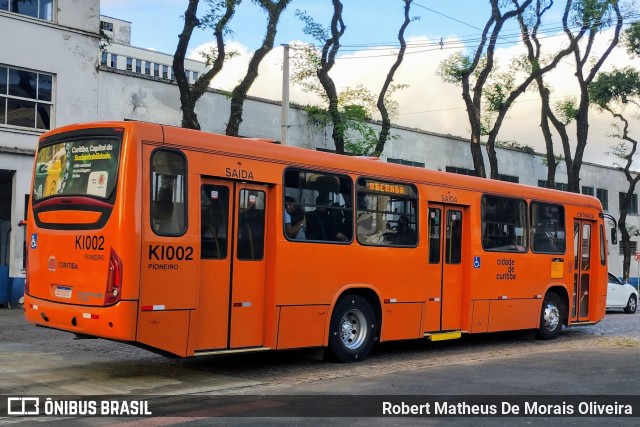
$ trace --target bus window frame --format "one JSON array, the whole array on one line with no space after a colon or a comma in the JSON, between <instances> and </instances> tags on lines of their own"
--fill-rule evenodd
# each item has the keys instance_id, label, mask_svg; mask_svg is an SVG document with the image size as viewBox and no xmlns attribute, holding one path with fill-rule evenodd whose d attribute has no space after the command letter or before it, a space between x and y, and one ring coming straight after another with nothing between
<instances>
[{"instance_id":1,"label":"bus window frame","mask_svg":"<svg viewBox=\"0 0 640 427\"><path fill-rule=\"evenodd\" d=\"M529 204L529 233L530 243L529 248L532 253L539 254L566 255L567 251L567 225L568 223L566 211L566 204L557 202L551 202L539 200L531 200ZM542 205L551 205L556 206L560 208L562 212L562 218L564 222L564 231L565 235L564 242L564 250L548 251L534 250L534 238L533 213L533 209L535 204Z\"/></svg>"},{"instance_id":2,"label":"bus window frame","mask_svg":"<svg viewBox=\"0 0 640 427\"><path fill-rule=\"evenodd\" d=\"M530 221L530 204L526 199L515 197L505 196L500 194L484 193L481 196L479 205L480 219L480 240L484 252L495 253L499 253L522 254L530 252L531 248L530 239L531 230ZM488 223L485 221L484 202L486 197L505 199L524 203L524 216L525 224L522 225L522 229L526 231L527 236L521 240L527 246L522 246L522 250L517 248L517 243L514 247L514 250L507 250L505 245L488 248L485 245L485 233L483 226Z\"/></svg>"},{"instance_id":3,"label":"bus window frame","mask_svg":"<svg viewBox=\"0 0 640 427\"><path fill-rule=\"evenodd\" d=\"M285 238L289 241L293 242L350 245L355 239L354 232L355 234L354 220L355 216L354 199L355 186L353 177L345 173L338 173L321 169L302 168L297 166L292 166L284 169L282 177L282 201L281 205L283 210L282 221L282 231ZM291 187L287 186L286 175L291 172L316 174L328 176L329 175L338 179L338 190L343 183L342 179L345 179L350 187L348 192L341 192L337 193L343 195L348 194L351 199L351 207L344 206L339 208L343 213L351 211L351 235L350 240L346 241L335 240L301 239L292 238L288 236L285 230L284 216L285 202L285 197L288 196L287 189L293 189L298 191L303 190L319 191L312 188ZM301 203L299 195L293 197L297 200L292 204L303 211L305 216L308 212L312 212L317 206L314 199L313 203ZM309 211L304 211L305 208L314 208ZM346 221L346 215L343 215L343 221ZM331 209L335 209L338 207L327 207Z\"/></svg>"},{"instance_id":4,"label":"bus window frame","mask_svg":"<svg viewBox=\"0 0 640 427\"><path fill-rule=\"evenodd\" d=\"M355 182L355 207L356 221L354 225L354 238L360 245L365 246L392 248L416 248L420 242L419 222L420 216L420 196L417 186L408 182L390 180L386 178L378 178L362 175L357 178ZM409 220L409 224L415 224L415 242L412 244L396 244L383 238L380 242L368 242L360 238L360 234L358 234L358 218L361 217L360 212L367 213L398 216L395 220L396 223L401 216L406 216L414 221ZM378 183L407 187L411 190L408 194L402 195L395 195L396 198L401 199L413 206L413 213L400 213L367 208L362 211L358 205L360 194L365 195L387 196L391 199L395 196L391 192L367 190L367 181L374 181ZM373 236L380 232L376 232L368 236ZM382 232L382 236L389 233ZM366 184L360 184L361 180Z\"/></svg>"},{"instance_id":5,"label":"bus window frame","mask_svg":"<svg viewBox=\"0 0 640 427\"><path fill-rule=\"evenodd\" d=\"M180 150L179 150L160 147L153 150L150 155L149 160L149 214L150 228L155 235L163 237L180 237L185 235L189 228L188 213L189 215L188 184L188 157ZM182 193L184 198L183 207L184 210L183 215L184 220L183 229L177 232L161 232L155 229L153 225L154 221L154 201L155 197L154 190L154 180L153 175L155 170L153 163L154 156L160 151L177 154L182 157L184 166L183 175Z\"/></svg>"},{"instance_id":6,"label":"bus window frame","mask_svg":"<svg viewBox=\"0 0 640 427\"><path fill-rule=\"evenodd\" d=\"M114 206L120 179L121 164L123 160L122 155L123 148L125 144L125 139L123 136L124 130L120 127L110 127L108 128L96 128L77 130L53 135L45 139L40 139L38 145L38 149L34 157L37 160L37 152L52 145L77 141L82 141L88 139L106 139L104 140L114 139L118 141L120 145L118 154L119 158L115 171L116 178L111 193L107 196L103 197L92 194L86 194L82 195L78 194L58 194L32 199L32 208L43 202L55 197L82 198L94 199L108 204ZM31 188L35 183L35 175L30 187L30 193L35 189Z\"/></svg>"}]
</instances>

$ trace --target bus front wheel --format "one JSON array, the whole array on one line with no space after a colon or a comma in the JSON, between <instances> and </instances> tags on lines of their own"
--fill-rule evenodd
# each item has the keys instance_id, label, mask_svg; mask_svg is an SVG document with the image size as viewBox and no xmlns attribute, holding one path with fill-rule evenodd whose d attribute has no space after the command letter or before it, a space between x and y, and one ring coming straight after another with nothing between
<instances>
[{"instance_id":1,"label":"bus front wheel","mask_svg":"<svg viewBox=\"0 0 640 427\"><path fill-rule=\"evenodd\" d=\"M376 326L374 313L370 303L364 297L357 295L349 295L338 301L332 314L330 325L329 347L333 355L338 361L346 363L364 360L368 355L374 343Z\"/></svg>"},{"instance_id":2,"label":"bus front wheel","mask_svg":"<svg viewBox=\"0 0 640 427\"><path fill-rule=\"evenodd\" d=\"M540 324L536 334L537 338L547 340L552 339L557 337L562 327L564 316L564 306L560 297L555 292L548 292L543 301L540 317Z\"/></svg>"}]
</instances>

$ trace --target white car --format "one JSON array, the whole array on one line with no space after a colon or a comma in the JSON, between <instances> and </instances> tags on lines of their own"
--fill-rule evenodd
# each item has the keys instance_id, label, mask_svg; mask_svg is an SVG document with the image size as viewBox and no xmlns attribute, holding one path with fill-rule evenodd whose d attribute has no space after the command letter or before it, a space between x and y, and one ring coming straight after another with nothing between
<instances>
[{"instance_id":1,"label":"white car","mask_svg":"<svg viewBox=\"0 0 640 427\"><path fill-rule=\"evenodd\" d=\"M615 308L622 308L625 313L631 314L636 312L638 301L638 293L636 289L628 283L624 283L614 275L612 273L608 273L608 289L606 301L606 309Z\"/></svg>"}]
</instances>

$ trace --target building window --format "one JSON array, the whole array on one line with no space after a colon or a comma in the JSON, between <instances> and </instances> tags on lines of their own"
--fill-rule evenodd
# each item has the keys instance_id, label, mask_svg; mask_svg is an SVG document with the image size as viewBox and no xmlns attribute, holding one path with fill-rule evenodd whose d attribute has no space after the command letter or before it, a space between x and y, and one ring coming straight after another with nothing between
<instances>
[{"instance_id":1,"label":"building window","mask_svg":"<svg viewBox=\"0 0 640 427\"><path fill-rule=\"evenodd\" d=\"M136 59L136 68L135 72L141 74L142 70L142 60L138 59Z\"/></svg>"},{"instance_id":2,"label":"building window","mask_svg":"<svg viewBox=\"0 0 640 427\"><path fill-rule=\"evenodd\" d=\"M112 53L110 56L111 58L110 67L113 68L117 68L117 55Z\"/></svg>"},{"instance_id":3,"label":"building window","mask_svg":"<svg viewBox=\"0 0 640 427\"><path fill-rule=\"evenodd\" d=\"M454 173L463 175L476 176L477 176L475 170L469 169L450 166L446 166L446 172Z\"/></svg>"},{"instance_id":4,"label":"building window","mask_svg":"<svg viewBox=\"0 0 640 427\"><path fill-rule=\"evenodd\" d=\"M150 75L151 75L151 63L147 61L146 63L145 61L145 74Z\"/></svg>"},{"instance_id":5,"label":"building window","mask_svg":"<svg viewBox=\"0 0 640 427\"><path fill-rule=\"evenodd\" d=\"M128 71L132 71L133 69L133 59L129 57L127 57L126 60L126 70Z\"/></svg>"},{"instance_id":6,"label":"building window","mask_svg":"<svg viewBox=\"0 0 640 427\"><path fill-rule=\"evenodd\" d=\"M608 190L604 189L596 189L596 196L600 201L602 205L604 211L608 211Z\"/></svg>"},{"instance_id":7,"label":"building window","mask_svg":"<svg viewBox=\"0 0 640 427\"><path fill-rule=\"evenodd\" d=\"M0 66L0 125L8 125L20 127L40 129L51 129L51 122L53 79L52 75L29 70L19 69L4 66Z\"/></svg>"},{"instance_id":8,"label":"building window","mask_svg":"<svg viewBox=\"0 0 640 427\"><path fill-rule=\"evenodd\" d=\"M564 191L568 191L568 184L566 183L562 183L556 182L555 185L555 189L558 190ZM538 180L538 187L545 188L551 188L547 180Z\"/></svg>"},{"instance_id":9,"label":"building window","mask_svg":"<svg viewBox=\"0 0 640 427\"><path fill-rule=\"evenodd\" d=\"M637 194L632 194L631 199L628 206L626 210L628 214L637 215L638 213L638 207ZM622 210L623 203L626 193L620 192L619 195L619 210Z\"/></svg>"},{"instance_id":10,"label":"building window","mask_svg":"<svg viewBox=\"0 0 640 427\"><path fill-rule=\"evenodd\" d=\"M594 187L584 186L582 186L582 194L587 195L594 196Z\"/></svg>"},{"instance_id":11,"label":"building window","mask_svg":"<svg viewBox=\"0 0 640 427\"><path fill-rule=\"evenodd\" d=\"M108 57L108 53L105 51L104 50L101 54L101 65L106 66L107 66Z\"/></svg>"},{"instance_id":12,"label":"building window","mask_svg":"<svg viewBox=\"0 0 640 427\"><path fill-rule=\"evenodd\" d=\"M199 76L199 73L197 71L193 71L192 73L193 81L196 82Z\"/></svg>"},{"instance_id":13,"label":"building window","mask_svg":"<svg viewBox=\"0 0 640 427\"><path fill-rule=\"evenodd\" d=\"M167 65L163 65L162 68L162 78L168 79L168 67Z\"/></svg>"},{"instance_id":14,"label":"building window","mask_svg":"<svg viewBox=\"0 0 640 427\"><path fill-rule=\"evenodd\" d=\"M416 162L408 160L392 158L387 158L387 162L397 164L412 166L425 168L425 164L421 162Z\"/></svg>"},{"instance_id":15,"label":"building window","mask_svg":"<svg viewBox=\"0 0 640 427\"><path fill-rule=\"evenodd\" d=\"M53 21L53 6L54 0L40 0L18 1L14 1L0 0L0 10L3 10L49 21Z\"/></svg>"},{"instance_id":16,"label":"building window","mask_svg":"<svg viewBox=\"0 0 640 427\"><path fill-rule=\"evenodd\" d=\"M629 241L630 250L632 254L638 253L637 252L637 242L635 241ZM619 255L623 255L623 244L621 240L619 243Z\"/></svg>"},{"instance_id":17,"label":"building window","mask_svg":"<svg viewBox=\"0 0 640 427\"><path fill-rule=\"evenodd\" d=\"M156 63L154 65L154 75L155 77L159 77L160 76L159 65L160 64Z\"/></svg>"},{"instance_id":18,"label":"building window","mask_svg":"<svg viewBox=\"0 0 640 427\"><path fill-rule=\"evenodd\" d=\"M113 23L104 21L101 21L100 24L100 28L104 31L114 32L113 31Z\"/></svg>"}]
</instances>

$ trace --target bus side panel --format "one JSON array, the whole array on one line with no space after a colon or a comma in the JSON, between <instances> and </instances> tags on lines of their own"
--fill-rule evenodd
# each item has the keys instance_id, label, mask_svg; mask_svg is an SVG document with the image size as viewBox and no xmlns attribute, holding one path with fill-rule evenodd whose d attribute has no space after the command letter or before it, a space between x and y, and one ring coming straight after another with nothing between
<instances>
[{"instance_id":1,"label":"bus side panel","mask_svg":"<svg viewBox=\"0 0 640 427\"><path fill-rule=\"evenodd\" d=\"M326 320L330 307L326 305L315 305L313 306L289 306L281 307L278 334L278 339L277 348L282 349L320 346L324 345L325 330ZM304 333L300 333L301 327L304 329Z\"/></svg>"},{"instance_id":2,"label":"bus side panel","mask_svg":"<svg viewBox=\"0 0 640 427\"><path fill-rule=\"evenodd\" d=\"M153 147L144 146L142 197L142 238L141 259L140 302L141 308L159 306L165 310L188 309L194 309L196 304L198 280L198 259L200 258L198 228L194 223L197 218L193 212L186 222L188 228L185 234L181 236L159 236L151 229L150 164ZM189 193L189 197L198 194L195 189ZM188 331L184 329L181 333L186 335ZM196 179L190 175L188 179Z\"/></svg>"},{"instance_id":3,"label":"bus side panel","mask_svg":"<svg viewBox=\"0 0 640 427\"><path fill-rule=\"evenodd\" d=\"M473 302L472 322L470 332L473 333L484 333L488 332L489 324L489 311L490 301L484 300L477 300Z\"/></svg>"},{"instance_id":4,"label":"bus side panel","mask_svg":"<svg viewBox=\"0 0 640 427\"><path fill-rule=\"evenodd\" d=\"M113 306L103 307L79 306L48 301L25 295L25 316L28 321L46 327L64 330L78 334L83 334L116 340L127 341L135 341L136 327L135 321L138 307L136 301L122 301Z\"/></svg>"},{"instance_id":5,"label":"bus side panel","mask_svg":"<svg viewBox=\"0 0 640 427\"><path fill-rule=\"evenodd\" d=\"M384 304L382 311L382 327L380 341L398 340L405 339L411 339L421 337L421 318L423 303L405 303L403 304Z\"/></svg>"},{"instance_id":6,"label":"bus side panel","mask_svg":"<svg viewBox=\"0 0 640 427\"><path fill-rule=\"evenodd\" d=\"M139 316L137 341L143 344L175 354L183 357L187 356L187 346L190 314L191 310L176 310L172 311L149 311L141 312Z\"/></svg>"},{"instance_id":7,"label":"bus side panel","mask_svg":"<svg viewBox=\"0 0 640 427\"><path fill-rule=\"evenodd\" d=\"M520 299L516 300L494 300L490 301L490 310L488 331L492 332L523 329L530 329L537 328L539 323L541 300L537 299Z\"/></svg>"}]
</instances>

